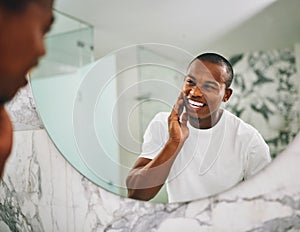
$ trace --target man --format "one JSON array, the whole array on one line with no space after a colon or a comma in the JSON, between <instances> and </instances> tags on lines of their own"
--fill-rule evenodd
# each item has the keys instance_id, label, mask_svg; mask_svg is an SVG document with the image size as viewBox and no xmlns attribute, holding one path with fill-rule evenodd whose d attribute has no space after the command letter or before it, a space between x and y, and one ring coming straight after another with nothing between
<instances>
[{"instance_id":1,"label":"man","mask_svg":"<svg viewBox=\"0 0 300 232\"><path fill-rule=\"evenodd\" d=\"M145 133L141 154L134 165L127 178L128 197L137 199L148 200L153 198L165 183L168 195L169 202L183 202L209 196L225 190L233 186L239 182L252 176L268 164L271 160L268 147L257 130L221 107L222 102L227 102L232 94L231 84L233 77L233 70L230 63L223 57L214 53L205 53L195 58L191 63L188 69L188 73L184 80L183 88L170 115L164 112L157 114L150 123Z\"/></svg>"},{"instance_id":2,"label":"man","mask_svg":"<svg viewBox=\"0 0 300 232\"><path fill-rule=\"evenodd\" d=\"M13 129L12 124L5 109L4 104L13 98L16 93L19 89L27 84L27 80L26 76L30 69L37 65L39 58L45 54L44 37L49 30L53 22L53 0L0 0L0 174L2 175L5 163L11 151L12 145Z\"/></svg>"}]
</instances>

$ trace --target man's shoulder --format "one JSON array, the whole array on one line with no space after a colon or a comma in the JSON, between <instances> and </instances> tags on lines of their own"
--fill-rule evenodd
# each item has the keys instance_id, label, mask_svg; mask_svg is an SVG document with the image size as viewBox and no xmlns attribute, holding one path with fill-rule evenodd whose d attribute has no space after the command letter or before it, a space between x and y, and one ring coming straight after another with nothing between
<instances>
[{"instance_id":1,"label":"man's shoulder","mask_svg":"<svg viewBox=\"0 0 300 232\"><path fill-rule=\"evenodd\" d=\"M244 144L248 147L250 146L259 147L261 148L269 154L268 149L269 149L263 137L260 133L255 127L248 123L244 121L240 118L228 111L227 112L227 116L228 114L227 121L229 130L227 130L232 136L232 137L236 143Z\"/></svg>"},{"instance_id":2,"label":"man's shoulder","mask_svg":"<svg viewBox=\"0 0 300 232\"><path fill-rule=\"evenodd\" d=\"M156 128L156 129L159 128L166 128L168 125L168 118L170 113L168 112L159 112L149 121L148 128L153 128L151 129Z\"/></svg>"},{"instance_id":3,"label":"man's shoulder","mask_svg":"<svg viewBox=\"0 0 300 232\"><path fill-rule=\"evenodd\" d=\"M168 118L170 114L170 112L159 112L153 117L153 121L166 121Z\"/></svg>"},{"instance_id":4,"label":"man's shoulder","mask_svg":"<svg viewBox=\"0 0 300 232\"><path fill-rule=\"evenodd\" d=\"M246 122L242 119L235 115L231 112L227 110L224 110L226 114L227 124L230 124L231 127L235 127L240 131L244 133L246 132L249 133L253 134L254 133L259 133L257 129L250 124Z\"/></svg>"}]
</instances>

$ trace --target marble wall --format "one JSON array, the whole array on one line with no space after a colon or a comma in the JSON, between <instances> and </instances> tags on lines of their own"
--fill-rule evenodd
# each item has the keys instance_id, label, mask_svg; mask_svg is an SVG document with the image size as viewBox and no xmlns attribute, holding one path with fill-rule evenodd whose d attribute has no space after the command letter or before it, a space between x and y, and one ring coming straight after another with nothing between
<instances>
[{"instance_id":1,"label":"marble wall","mask_svg":"<svg viewBox=\"0 0 300 232\"><path fill-rule=\"evenodd\" d=\"M0 189L0 231L63 231L108 231L112 232L131 231L160 231L246 231L250 232L273 231L287 231L291 232L300 231L300 183L298 179L300 175L300 133L294 140L291 145L264 170L259 174L248 181L224 193L205 199L187 203L177 204L157 204L132 200L117 196L93 184L77 172L63 157L52 142L38 117L29 87L26 87L8 107L15 126L13 151L6 166Z\"/></svg>"},{"instance_id":2,"label":"marble wall","mask_svg":"<svg viewBox=\"0 0 300 232\"><path fill-rule=\"evenodd\" d=\"M300 129L299 88L300 79L297 74L296 61L296 54L294 48L287 48L278 50L266 51L260 51L251 53L239 54L231 58L235 74L234 80L232 85L233 91L233 95L226 106L229 110L258 129L268 144L273 158L279 153L285 149L288 144L292 141Z\"/></svg>"}]
</instances>

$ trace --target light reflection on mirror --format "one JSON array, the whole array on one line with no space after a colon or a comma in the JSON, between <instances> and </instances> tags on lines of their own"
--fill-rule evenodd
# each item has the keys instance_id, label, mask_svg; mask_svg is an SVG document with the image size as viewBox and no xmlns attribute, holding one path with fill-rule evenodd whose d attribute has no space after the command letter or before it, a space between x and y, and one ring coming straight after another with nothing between
<instances>
[{"instance_id":1,"label":"light reflection on mirror","mask_svg":"<svg viewBox=\"0 0 300 232\"><path fill-rule=\"evenodd\" d=\"M153 44L145 44L121 49L97 61L88 72L78 89L74 106L73 121L76 143L82 159L88 168L97 176L114 186L119 188L117 193L126 196L126 190L125 181L129 171L132 167L134 162L141 151L141 146L145 129L155 114L161 111L169 111L174 103L180 90L188 62L192 59L192 55L172 46ZM163 51L164 56L160 55L152 50ZM176 62L169 57L181 57ZM81 122L91 122L88 125ZM87 134L89 139L86 139Z\"/></svg>"},{"instance_id":2,"label":"light reflection on mirror","mask_svg":"<svg viewBox=\"0 0 300 232\"><path fill-rule=\"evenodd\" d=\"M181 87L182 75L186 70L187 64L192 58L188 55L182 59L178 54L169 56L163 51L154 47L146 49L142 46L136 46L135 54L128 54L118 57L111 55L101 60L103 66L98 70L99 74L98 82L85 86L86 75L96 62L89 64L93 59L90 46L83 48L75 44L76 49L60 53L64 49L56 48L60 52L51 54L55 45L60 43L58 37L65 38L66 43L83 32L77 30L60 35L53 36L48 38L50 56L46 57L40 68L33 75L31 82L33 92L40 115L50 136L59 150L70 163L81 173L93 182L110 191L123 196L127 195L124 181L140 150L143 134L147 125L156 113L162 111L169 111L177 98L177 92ZM294 28L300 23L298 14L289 13L282 25L282 12L288 12L300 6L298 1L278 1L252 19L212 43L206 48L218 52L222 52L230 58L236 74L233 85L234 93L229 102L225 107L257 128L268 143L273 157L285 148L299 131L300 124L299 107L299 62L300 46L296 43L300 41L300 32ZM147 65L130 67L125 70L117 66L121 63L128 67L132 58L138 63L147 63L147 59L155 59L156 63L169 62L169 66ZM164 188L152 202L167 202L167 198ZM264 33L255 35L256 27L266 27ZM87 91L90 87L89 98L86 99L82 91ZM88 45L92 37L81 37ZM59 71L55 65L56 57L59 57ZM86 144L80 144L86 141L93 142L93 138L96 145ZM48 74L47 71L56 68L58 72ZM81 54L88 54L82 63ZM104 116L102 109L104 104L107 110ZM110 101L104 102L106 98L115 99ZM77 61L70 64L70 58ZM103 141L99 149L98 141ZM175 65L178 69L168 68ZM231 47L234 42L237 47ZM115 75L116 70L120 71ZM84 102L88 104L78 104ZM75 50L79 53L74 54Z\"/></svg>"}]
</instances>

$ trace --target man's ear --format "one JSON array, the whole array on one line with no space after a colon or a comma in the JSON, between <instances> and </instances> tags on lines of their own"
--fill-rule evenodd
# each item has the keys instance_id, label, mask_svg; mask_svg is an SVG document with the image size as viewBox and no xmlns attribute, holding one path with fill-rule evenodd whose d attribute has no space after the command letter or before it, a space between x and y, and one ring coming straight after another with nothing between
<instances>
[{"instance_id":1,"label":"man's ear","mask_svg":"<svg viewBox=\"0 0 300 232\"><path fill-rule=\"evenodd\" d=\"M223 102L227 102L231 96L233 91L231 88L227 88L226 87L225 92L223 99Z\"/></svg>"}]
</instances>

